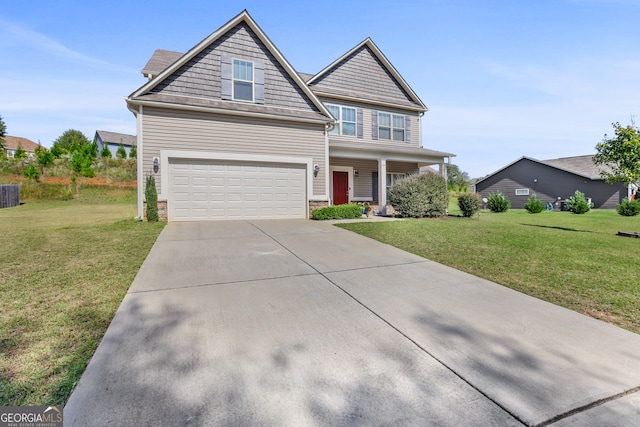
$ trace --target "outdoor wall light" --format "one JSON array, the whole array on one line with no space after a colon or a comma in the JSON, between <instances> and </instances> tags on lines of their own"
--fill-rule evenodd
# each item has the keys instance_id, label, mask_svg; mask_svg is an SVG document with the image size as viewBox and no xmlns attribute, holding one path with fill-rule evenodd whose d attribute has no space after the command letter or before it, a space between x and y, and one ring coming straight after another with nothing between
<instances>
[{"instance_id":1,"label":"outdoor wall light","mask_svg":"<svg viewBox=\"0 0 640 427\"><path fill-rule=\"evenodd\" d=\"M320 170L320 165L318 164L314 164L313 168L314 172L314 177L317 177L318 173Z\"/></svg>"},{"instance_id":2,"label":"outdoor wall light","mask_svg":"<svg viewBox=\"0 0 640 427\"><path fill-rule=\"evenodd\" d=\"M357 177L359 176L359 172L356 168L356 170L354 170L354 176Z\"/></svg>"},{"instance_id":3,"label":"outdoor wall light","mask_svg":"<svg viewBox=\"0 0 640 427\"><path fill-rule=\"evenodd\" d=\"M533 180L535 184L536 183L539 181L536 179Z\"/></svg>"},{"instance_id":4,"label":"outdoor wall light","mask_svg":"<svg viewBox=\"0 0 640 427\"><path fill-rule=\"evenodd\" d=\"M154 173L157 173L159 168L159 159L158 157L154 157L153 160L153 169Z\"/></svg>"}]
</instances>

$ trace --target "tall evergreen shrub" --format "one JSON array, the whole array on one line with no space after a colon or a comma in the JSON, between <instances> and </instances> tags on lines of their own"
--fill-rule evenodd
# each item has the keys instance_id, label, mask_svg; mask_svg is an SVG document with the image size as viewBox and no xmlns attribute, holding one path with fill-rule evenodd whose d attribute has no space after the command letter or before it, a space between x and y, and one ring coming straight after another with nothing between
<instances>
[{"instance_id":1,"label":"tall evergreen shrub","mask_svg":"<svg viewBox=\"0 0 640 427\"><path fill-rule=\"evenodd\" d=\"M158 215L157 192L154 176L150 174L146 180L145 194L146 200L146 211L147 221L152 222L158 222Z\"/></svg>"}]
</instances>

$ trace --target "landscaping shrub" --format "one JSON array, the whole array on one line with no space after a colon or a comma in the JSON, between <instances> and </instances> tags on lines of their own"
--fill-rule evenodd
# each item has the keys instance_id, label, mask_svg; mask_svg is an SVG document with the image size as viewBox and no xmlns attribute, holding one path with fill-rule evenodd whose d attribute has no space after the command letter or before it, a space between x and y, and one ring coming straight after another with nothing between
<instances>
[{"instance_id":1,"label":"landscaping shrub","mask_svg":"<svg viewBox=\"0 0 640 427\"><path fill-rule=\"evenodd\" d=\"M126 150L123 145L124 144L120 144L116 152L116 158L122 159L126 159Z\"/></svg>"},{"instance_id":2,"label":"landscaping shrub","mask_svg":"<svg viewBox=\"0 0 640 427\"><path fill-rule=\"evenodd\" d=\"M584 193L580 192L581 191L576 190L574 194L568 201L568 210L575 214L582 214L587 213L591 209L591 205L585 197Z\"/></svg>"},{"instance_id":3,"label":"landscaping shrub","mask_svg":"<svg viewBox=\"0 0 640 427\"><path fill-rule=\"evenodd\" d=\"M493 192L489 194L488 199L488 207L492 212L496 213L500 213L508 211L510 207L510 202L508 198L498 191L499 192Z\"/></svg>"},{"instance_id":4,"label":"landscaping shrub","mask_svg":"<svg viewBox=\"0 0 640 427\"><path fill-rule=\"evenodd\" d=\"M29 179L38 180L40 176L40 170L33 164L30 163L26 164L22 173L24 177L28 178Z\"/></svg>"},{"instance_id":5,"label":"landscaping shrub","mask_svg":"<svg viewBox=\"0 0 640 427\"><path fill-rule=\"evenodd\" d=\"M148 175L146 182L145 190L146 204L146 214L148 222L157 222L159 218L158 217L157 191L155 181L154 175Z\"/></svg>"},{"instance_id":6,"label":"landscaping shrub","mask_svg":"<svg viewBox=\"0 0 640 427\"><path fill-rule=\"evenodd\" d=\"M463 216L469 218L479 211L482 205L482 200L480 194L470 193L460 193L457 198L458 205L461 211Z\"/></svg>"},{"instance_id":7,"label":"landscaping shrub","mask_svg":"<svg viewBox=\"0 0 640 427\"><path fill-rule=\"evenodd\" d=\"M527 201L524 206L524 207L528 212L533 214L542 212L543 208L543 204L541 200L537 198L536 194L533 194Z\"/></svg>"},{"instance_id":8,"label":"landscaping shrub","mask_svg":"<svg viewBox=\"0 0 640 427\"><path fill-rule=\"evenodd\" d=\"M640 214L640 200L634 199L636 200L629 200L629 198L624 198L622 203L618 204L616 208L619 215L626 216L635 216Z\"/></svg>"},{"instance_id":9,"label":"landscaping shrub","mask_svg":"<svg viewBox=\"0 0 640 427\"><path fill-rule=\"evenodd\" d=\"M430 173L410 175L396 182L389 190L389 194L388 198L389 202L401 216L418 218L423 217L438 217L446 214L448 206L449 197L446 180L442 176Z\"/></svg>"},{"instance_id":10,"label":"landscaping shrub","mask_svg":"<svg viewBox=\"0 0 640 427\"><path fill-rule=\"evenodd\" d=\"M362 206L355 204L342 204L344 205L330 206L318 209L312 211L312 219L317 220L342 219L347 219L360 218L362 215Z\"/></svg>"}]
</instances>

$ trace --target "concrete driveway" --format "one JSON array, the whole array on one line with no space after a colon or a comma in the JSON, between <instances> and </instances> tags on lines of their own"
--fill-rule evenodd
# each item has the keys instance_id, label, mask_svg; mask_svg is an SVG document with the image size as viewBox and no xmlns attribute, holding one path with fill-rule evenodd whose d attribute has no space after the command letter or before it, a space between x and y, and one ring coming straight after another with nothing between
<instances>
[{"instance_id":1,"label":"concrete driveway","mask_svg":"<svg viewBox=\"0 0 640 427\"><path fill-rule=\"evenodd\" d=\"M301 220L168 223L145 261L87 369L64 410L65 426L137 425L180 426L215 425L261 425L296 426L359 425L517 426L522 425L637 425L640 421L640 336L544 302L327 224Z\"/></svg>"}]
</instances>

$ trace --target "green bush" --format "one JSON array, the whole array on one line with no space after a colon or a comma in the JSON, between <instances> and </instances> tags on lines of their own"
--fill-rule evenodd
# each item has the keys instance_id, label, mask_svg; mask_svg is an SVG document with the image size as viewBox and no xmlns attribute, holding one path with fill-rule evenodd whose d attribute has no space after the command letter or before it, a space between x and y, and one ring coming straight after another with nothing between
<instances>
[{"instance_id":1,"label":"green bush","mask_svg":"<svg viewBox=\"0 0 640 427\"><path fill-rule=\"evenodd\" d=\"M592 206L585 197L584 193L580 192L581 191L576 190L574 194L568 201L568 210L575 214L583 214L589 212Z\"/></svg>"},{"instance_id":2,"label":"green bush","mask_svg":"<svg viewBox=\"0 0 640 427\"><path fill-rule=\"evenodd\" d=\"M104 144L100 152L100 156L103 158L111 158L112 156L112 155L107 143L104 143Z\"/></svg>"},{"instance_id":3,"label":"green bush","mask_svg":"<svg viewBox=\"0 0 640 427\"><path fill-rule=\"evenodd\" d=\"M442 176L430 173L420 175L416 174L407 176L394 184L389 190L389 194L388 198L389 202L401 216L418 218L423 217L437 217L445 215L448 207L449 197L446 180Z\"/></svg>"},{"instance_id":4,"label":"green bush","mask_svg":"<svg viewBox=\"0 0 640 427\"><path fill-rule=\"evenodd\" d=\"M116 152L116 158L122 159L126 159L126 150L123 145L124 144L119 144L118 148Z\"/></svg>"},{"instance_id":5,"label":"green bush","mask_svg":"<svg viewBox=\"0 0 640 427\"><path fill-rule=\"evenodd\" d=\"M158 217L157 189L156 188L155 179L153 175L148 175L146 182L145 192L146 202L146 214L148 222L157 222L159 218Z\"/></svg>"},{"instance_id":6,"label":"green bush","mask_svg":"<svg viewBox=\"0 0 640 427\"><path fill-rule=\"evenodd\" d=\"M38 180L40 176L40 170L33 164L30 163L26 164L22 173L24 177L28 178L29 179Z\"/></svg>"},{"instance_id":7,"label":"green bush","mask_svg":"<svg viewBox=\"0 0 640 427\"><path fill-rule=\"evenodd\" d=\"M492 212L496 213L500 213L508 211L510 207L510 200L499 191L495 192L489 193L488 200L488 207Z\"/></svg>"},{"instance_id":8,"label":"green bush","mask_svg":"<svg viewBox=\"0 0 640 427\"><path fill-rule=\"evenodd\" d=\"M633 200L629 200L629 198L624 198L622 202L616 206L617 213L623 216L635 216L640 214L640 200L637 199Z\"/></svg>"},{"instance_id":9,"label":"green bush","mask_svg":"<svg viewBox=\"0 0 640 427\"><path fill-rule=\"evenodd\" d=\"M461 211L463 216L469 218L479 211L482 205L482 200L480 194L470 193L460 193L457 198L458 205Z\"/></svg>"},{"instance_id":10,"label":"green bush","mask_svg":"<svg viewBox=\"0 0 640 427\"><path fill-rule=\"evenodd\" d=\"M528 212L533 214L542 212L544 208L541 200L537 198L536 194L533 194L527 201L524 206L524 207Z\"/></svg>"},{"instance_id":11,"label":"green bush","mask_svg":"<svg viewBox=\"0 0 640 427\"><path fill-rule=\"evenodd\" d=\"M312 219L317 220L342 219L347 219L360 218L362 215L362 206L355 204L342 204L344 205L330 206L326 207L312 211Z\"/></svg>"}]
</instances>

